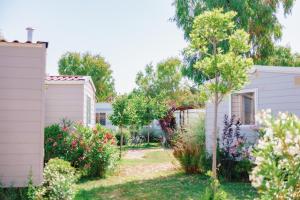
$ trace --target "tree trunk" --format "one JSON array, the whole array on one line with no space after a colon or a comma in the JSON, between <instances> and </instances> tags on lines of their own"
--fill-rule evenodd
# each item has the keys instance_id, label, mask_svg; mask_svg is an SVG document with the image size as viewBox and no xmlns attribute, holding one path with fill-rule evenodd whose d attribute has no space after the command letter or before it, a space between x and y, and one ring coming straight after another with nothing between
<instances>
[{"instance_id":1,"label":"tree trunk","mask_svg":"<svg viewBox=\"0 0 300 200\"><path fill-rule=\"evenodd\" d=\"M150 140L150 125L148 125L148 129L147 142L149 146Z\"/></svg>"},{"instance_id":2,"label":"tree trunk","mask_svg":"<svg viewBox=\"0 0 300 200\"><path fill-rule=\"evenodd\" d=\"M120 128L120 152L119 156L121 159L122 155L122 150L123 140L123 136L122 125Z\"/></svg>"},{"instance_id":3,"label":"tree trunk","mask_svg":"<svg viewBox=\"0 0 300 200\"><path fill-rule=\"evenodd\" d=\"M216 178L217 178L217 122L218 108L218 104L219 98L218 100L218 95L219 94L215 93L214 104L214 124L212 137L213 143L213 153L212 167L213 177Z\"/></svg>"}]
</instances>

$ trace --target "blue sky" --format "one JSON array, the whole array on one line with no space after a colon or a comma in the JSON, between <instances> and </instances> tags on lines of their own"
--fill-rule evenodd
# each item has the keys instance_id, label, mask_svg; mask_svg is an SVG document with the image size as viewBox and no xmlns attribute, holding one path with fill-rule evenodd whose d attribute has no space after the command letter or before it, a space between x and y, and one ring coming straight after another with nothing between
<instances>
[{"instance_id":1,"label":"blue sky","mask_svg":"<svg viewBox=\"0 0 300 200\"><path fill-rule=\"evenodd\" d=\"M144 68L145 65L151 62L155 63L163 59L173 56L180 56L180 52L186 45L182 33L170 19L174 14L173 0L92 0L87 1L77 0L51 0L46 1L34 0L19 1L17 0L0 0L0 28L4 37L8 40L16 40L26 41L26 33L25 28L32 25L36 30L33 37L34 41L40 40L49 42L49 46L47 54L47 73L52 74L57 74L57 61L62 54L68 51L72 51L98 53L105 57L107 61L111 64L117 92L121 93L128 92L135 86L134 82L136 73ZM300 52L299 26L300 12L295 12L300 9L300 1L297 1L293 9L292 15L284 18L282 13L278 13L279 18L284 27L281 44L290 45L294 51Z\"/></svg>"}]
</instances>

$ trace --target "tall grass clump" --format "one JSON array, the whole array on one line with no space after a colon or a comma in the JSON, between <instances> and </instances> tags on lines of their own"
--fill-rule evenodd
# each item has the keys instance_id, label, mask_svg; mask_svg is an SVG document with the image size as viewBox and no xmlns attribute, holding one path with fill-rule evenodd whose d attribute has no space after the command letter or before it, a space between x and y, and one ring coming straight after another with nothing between
<instances>
[{"instance_id":1,"label":"tall grass clump","mask_svg":"<svg viewBox=\"0 0 300 200\"><path fill-rule=\"evenodd\" d=\"M173 153L184 169L186 173L190 174L199 173L205 173L207 164L206 158L205 141L205 122L204 117L199 117L199 120L195 121L191 124L184 130L179 133L177 138L175 142L174 149Z\"/></svg>"}]
</instances>

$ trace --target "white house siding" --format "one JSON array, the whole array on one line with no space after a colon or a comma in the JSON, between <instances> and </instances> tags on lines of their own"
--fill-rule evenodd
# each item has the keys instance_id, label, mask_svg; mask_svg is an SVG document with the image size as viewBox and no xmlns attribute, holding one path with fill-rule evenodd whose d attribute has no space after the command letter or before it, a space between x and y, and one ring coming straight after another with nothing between
<instances>
[{"instance_id":1,"label":"white house siding","mask_svg":"<svg viewBox=\"0 0 300 200\"><path fill-rule=\"evenodd\" d=\"M83 105L84 85L79 83L80 84L56 84L46 83L45 88L46 86L46 126L56 123L60 123L61 119L65 118L77 122L83 122Z\"/></svg>"},{"instance_id":2,"label":"white house siding","mask_svg":"<svg viewBox=\"0 0 300 200\"><path fill-rule=\"evenodd\" d=\"M5 186L13 186L17 187L26 186L30 173L35 184L40 184L43 179L42 174L43 170L44 142L43 134L44 120L44 88L45 66L46 48L45 44L34 44L12 43L0 42L0 182Z\"/></svg>"},{"instance_id":3,"label":"white house siding","mask_svg":"<svg viewBox=\"0 0 300 200\"><path fill-rule=\"evenodd\" d=\"M87 124L87 97L88 95L91 99L91 123L89 124L88 125L92 127L95 126L95 101L96 103L95 91L90 81L87 79L84 85L84 94L83 99L84 97L83 106L83 118L84 124Z\"/></svg>"},{"instance_id":4,"label":"white house siding","mask_svg":"<svg viewBox=\"0 0 300 200\"><path fill-rule=\"evenodd\" d=\"M113 130L116 130L117 126L116 128L109 119L109 116L113 114L112 104L104 102L99 102L101 103L96 103L96 113L106 113L106 123L105 127Z\"/></svg>"},{"instance_id":5,"label":"white house siding","mask_svg":"<svg viewBox=\"0 0 300 200\"><path fill-rule=\"evenodd\" d=\"M262 67L261 66L262 70L258 65L256 73L250 75L250 79L249 83L245 86L243 90L250 89L256 89L257 93L256 112L263 109L271 109L273 114L277 114L279 112L286 112L293 113L300 116L300 84L296 81L300 79L300 69L295 70L291 70L287 67L288 68L281 67L282 70L279 72L273 72L268 70L264 70L268 67ZM211 152L212 144L211 138L213 126L213 116L214 108L213 104L209 103L206 106L206 145L209 152ZM230 116L230 104L229 97L226 97L224 101L220 104L219 108L218 117L218 123L219 135L222 133L224 116L226 114ZM253 141L257 138L257 134L253 131L251 127L244 126L241 130L241 133L245 134L249 141Z\"/></svg>"}]
</instances>

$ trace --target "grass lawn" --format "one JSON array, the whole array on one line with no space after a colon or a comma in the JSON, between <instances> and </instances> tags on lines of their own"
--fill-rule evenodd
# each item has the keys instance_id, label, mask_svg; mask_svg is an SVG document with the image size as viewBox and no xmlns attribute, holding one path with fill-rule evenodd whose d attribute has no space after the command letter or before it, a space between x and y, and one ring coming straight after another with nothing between
<instances>
[{"instance_id":1,"label":"grass lawn","mask_svg":"<svg viewBox=\"0 0 300 200\"><path fill-rule=\"evenodd\" d=\"M152 149L145 149L129 150L120 163L120 167L117 173L104 179L82 180L77 186L76 200L86 200L95 199L104 200L108 199L123 200L142 200L146 199L153 200L160 199L158 200L187 199L201 199L201 195L204 193L207 182L207 177L198 175L185 175L181 170L173 156L171 150L167 150L154 148ZM244 183L225 183L221 183L223 188L229 195L230 199L254 199L256 196L256 191L252 188L250 184Z\"/></svg>"}]
</instances>

